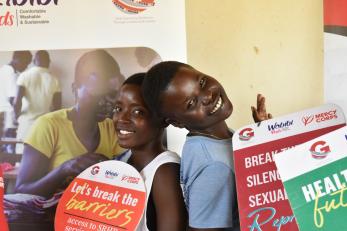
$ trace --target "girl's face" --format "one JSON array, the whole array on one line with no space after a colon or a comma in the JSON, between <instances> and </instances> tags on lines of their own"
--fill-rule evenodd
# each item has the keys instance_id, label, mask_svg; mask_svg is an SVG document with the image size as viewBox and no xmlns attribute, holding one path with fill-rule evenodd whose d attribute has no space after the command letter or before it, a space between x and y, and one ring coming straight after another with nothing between
<instances>
[{"instance_id":1,"label":"girl's face","mask_svg":"<svg viewBox=\"0 0 347 231\"><path fill-rule=\"evenodd\" d=\"M113 85L112 79L100 78L96 75L92 73L85 82L79 85L76 89L76 93L78 106L80 110L84 113L91 113L95 115L98 121L102 121L107 117L111 118L112 114L113 106L116 93L116 86Z\"/></svg>"},{"instance_id":2,"label":"girl's face","mask_svg":"<svg viewBox=\"0 0 347 231\"><path fill-rule=\"evenodd\" d=\"M159 122L150 112L147 108L141 94L141 86L134 84L126 84L122 86L116 99L113 118L114 121L119 143L121 147L131 149L145 146L156 140L160 136L162 128Z\"/></svg>"},{"instance_id":3,"label":"girl's face","mask_svg":"<svg viewBox=\"0 0 347 231\"><path fill-rule=\"evenodd\" d=\"M164 116L178 122L189 130L192 131L198 131L208 133L212 130L215 125L228 118L231 114L233 109L232 105L220 83L212 77L198 71L193 68L181 67L172 80L167 89L162 94L162 112Z\"/></svg>"}]
</instances>

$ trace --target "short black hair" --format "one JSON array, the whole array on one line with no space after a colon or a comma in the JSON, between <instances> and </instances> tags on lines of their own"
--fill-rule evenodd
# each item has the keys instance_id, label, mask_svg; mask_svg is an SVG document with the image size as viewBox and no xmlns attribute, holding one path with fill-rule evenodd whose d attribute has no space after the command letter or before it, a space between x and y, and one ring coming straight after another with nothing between
<instances>
[{"instance_id":1,"label":"short black hair","mask_svg":"<svg viewBox=\"0 0 347 231\"><path fill-rule=\"evenodd\" d=\"M29 64L30 63L32 59L32 55L30 51L26 50L21 50L23 51L14 51L12 55L12 60Z\"/></svg>"},{"instance_id":2,"label":"short black hair","mask_svg":"<svg viewBox=\"0 0 347 231\"><path fill-rule=\"evenodd\" d=\"M50 63L50 57L48 51L44 50L40 50L36 52L34 60L35 64L39 66L48 68Z\"/></svg>"},{"instance_id":3,"label":"short black hair","mask_svg":"<svg viewBox=\"0 0 347 231\"><path fill-rule=\"evenodd\" d=\"M109 79L114 78L116 74L118 78L122 78L122 83L124 78L120 71L119 65L115 59L106 51L102 49L93 50L86 53L81 56L77 62L75 69L75 82L78 86L88 80L89 76L92 74L98 74L101 78Z\"/></svg>"},{"instance_id":4,"label":"short black hair","mask_svg":"<svg viewBox=\"0 0 347 231\"><path fill-rule=\"evenodd\" d=\"M152 112L156 113L158 116L162 116L161 113L161 94L167 89L169 84L172 80L177 72L178 72L179 68L184 67L192 68L190 65L183 63L175 61L165 61L159 63L155 65L147 72L142 85L142 91L144 99L146 103Z\"/></svg>"},{"instance_id":5,"label":"short black hair","mask_svg":"<svg viewBox=\"0 0 347 231\"><path fill-rule=\"evenodd\" d=\"M145 72L139 72L141 73L137 73L130 76L124 81L122 85L128 84L132 84L140 86L142 86L142 84L146 74Z\"/></svg>"}]
</instances>

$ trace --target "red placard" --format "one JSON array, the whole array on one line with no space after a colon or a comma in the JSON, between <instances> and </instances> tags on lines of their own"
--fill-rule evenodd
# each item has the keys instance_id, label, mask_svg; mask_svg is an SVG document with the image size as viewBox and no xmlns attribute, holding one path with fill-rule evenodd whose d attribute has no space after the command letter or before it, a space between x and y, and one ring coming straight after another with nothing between
<instances>
[{"instance_id":1,"label":"red placard","mask_svg":"<svg viewBox=\"0 0 347 231\"><path fill-rule=\"evenodd\" d=\"M293 231L298 230L296 222L285 191L274 161L273 156L283 151L339 128L345 125L345 118L340 108L335 105L328 104L323 106L270 120L262 122L261 124L253 124L238 130L233 137L234 153L234 159L239 211L240 216L241 230L262 231L271 231L284 230Z\"/></svg>"},{"instance_id":2,"label":"red placard","mask_svg":"<svg viewBox=\"0 0 347 231\"><path fill-rule=\"evenodd\" d=\"M65 191L59 202L55 219L55 230L60 231L81 231L85 230L110 231L135 230L142 216L146 202L146 196L144 183L139 173L131 166L125 163L118 161L105 161L90 167L81 173L69 186Z\"/></svg>"}]
</instances>

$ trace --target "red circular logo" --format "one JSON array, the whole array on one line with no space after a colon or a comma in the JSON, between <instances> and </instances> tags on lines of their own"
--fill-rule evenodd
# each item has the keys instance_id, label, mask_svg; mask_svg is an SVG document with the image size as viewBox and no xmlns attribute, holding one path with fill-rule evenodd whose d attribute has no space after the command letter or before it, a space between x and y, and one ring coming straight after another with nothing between
<instances>
[{"instance_id":1,"label":"red circular logo","mask_svg":"<svg viewBox=\"0 0 347 231\"><path fill-rule=\"evenodd\" d=\"M331 152L330 147L325 141L318 141L313 144L312 145L310 149L311 154L314 159L322 159L326 157Z\"/></svg>"},{"instance_id":2,"label":"red circular logo","mask_svg":"<svg viewBox=\"0 0 347 231\"><path fill-rule=\"evenodd\" d=\"M239 139L242 141L247 141L251 139L253 136L254 138L254 130L251 128L246 128L242 130L239 133Z\"/></svg>"},{"instance_id":3,"label":"red circular logo","mask_svg":"<svg viewBox=\"0 0 347 231\"><path fill-rule=\"evenodd\" d=\"M94 175L98 174L100 169L100 167L98 166L94 166L91 170L91 174Z\"/></svg>"},{"instance_id":4,"label":"red circular logo","mask_svg":"<svg viewBox=\"0 0 347 231\"><path fill-rule=\"evenodd\" d=\"M140 13L144 11L149 7L151 7L155 5L155 0L112 0L113 2L117 7L117 8L126 13L135 14L136 14Z\"/></svg>"}]
</instances>

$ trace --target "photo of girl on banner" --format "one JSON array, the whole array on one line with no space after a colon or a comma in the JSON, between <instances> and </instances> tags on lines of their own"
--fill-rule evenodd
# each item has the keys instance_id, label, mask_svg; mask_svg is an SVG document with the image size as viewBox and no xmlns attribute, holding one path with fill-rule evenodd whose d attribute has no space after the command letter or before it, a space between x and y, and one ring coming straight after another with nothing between
<instances>
[{"instance_id":1,"label":"photo of girl on banner","mask_svg":"<svg viewBox=\"0 0 347 231\"><path fill-rule=\"evenodd\" d=\"M4 173L6 195L4 201L5 213L10 224L11 230L36 230L39 226L43 230L53 230L53 220L56 205L63 191L75 176L88 167L98 162L110 159L124 151L118 143L112 118L114 100L125 76L140 71L146 71L153 63L161 61L159 55L147 48L121 48L86 50L56 50L32 52L34 56L33 63L16 78L16 87L21 93L14 97L14 110L19 122L30 120L19 119L25 115L31 115L32 124L26 123L28 133L22 137L14 137L18 143L24 142L24 148L21 154L18 146L8 154L6 149L0 153L2 162L6 162L6 158L14 156L21 161L9 171ZM4 52L4 60L12 53ZM38 106L45 105L44 109ZM41 112L35 114L36 110Z\"/></svg>"}]
</instances>

